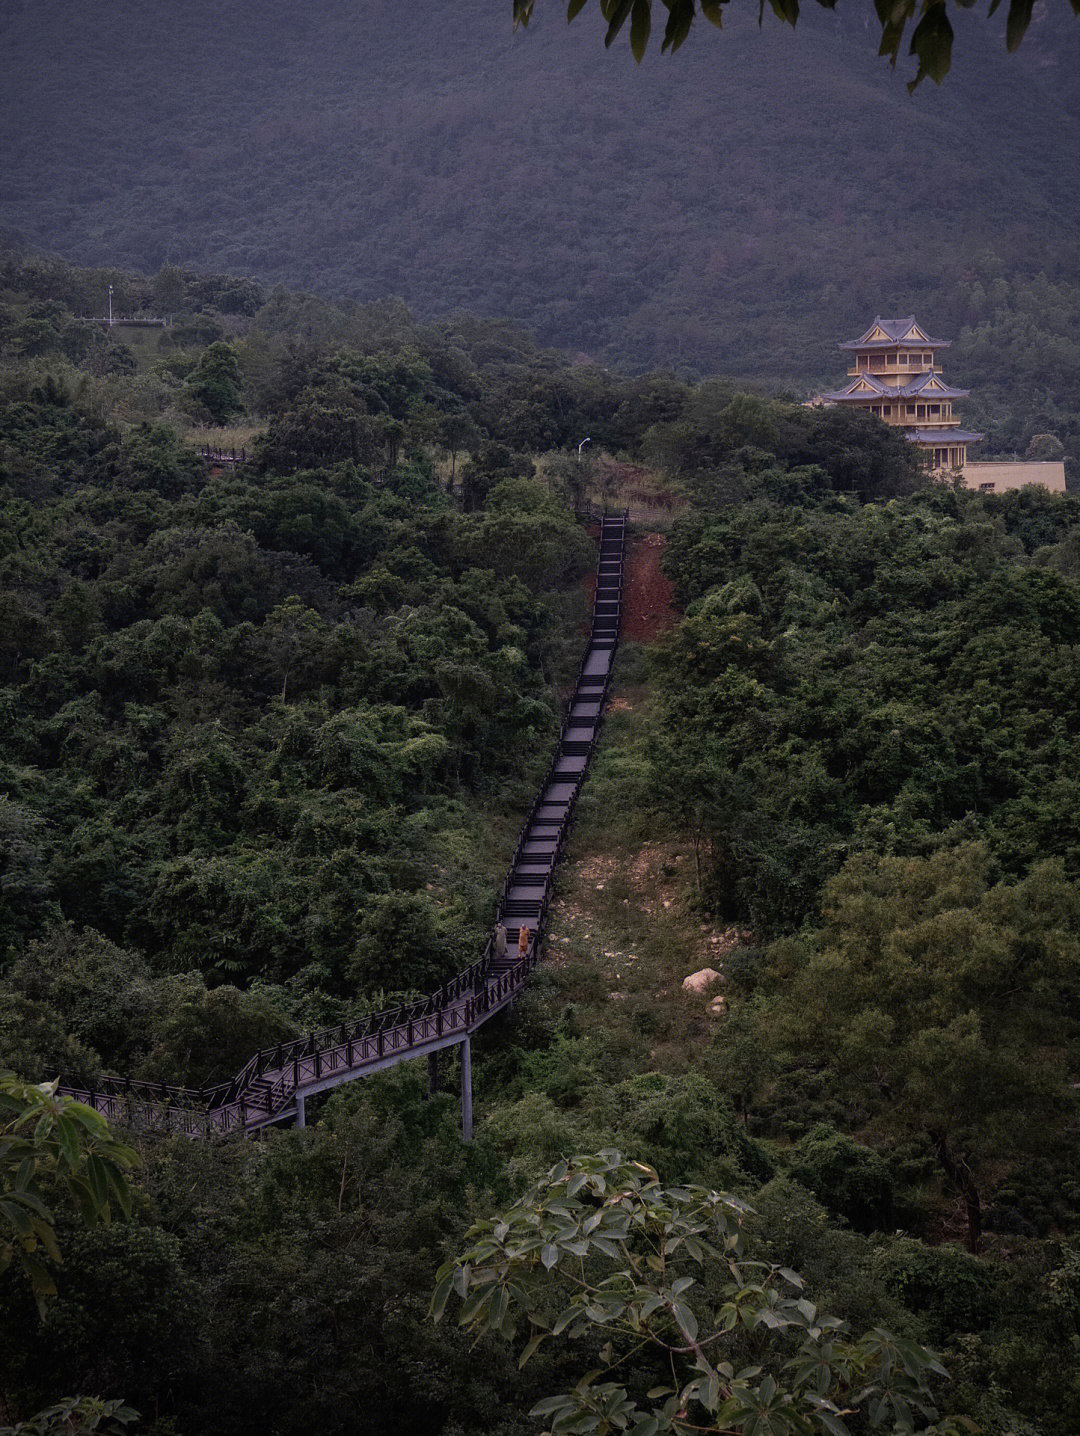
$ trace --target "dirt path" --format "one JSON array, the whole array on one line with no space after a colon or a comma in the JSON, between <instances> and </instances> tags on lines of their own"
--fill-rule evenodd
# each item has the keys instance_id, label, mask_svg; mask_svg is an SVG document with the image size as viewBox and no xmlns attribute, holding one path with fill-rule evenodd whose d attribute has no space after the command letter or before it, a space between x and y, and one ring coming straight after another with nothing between
<instances>
[{"instance_id":1,"label":"dirt path","mask_svg":"<svg viewBox=\"0 0 1080 1436\"><path fill-rule=\"evenodd\" d=\"M622 638L642 643L652 643L660 634L673 628L679 620L679 615L673 604L674 585L661 570L661 560L668 541L664 534L653 532L634 540L628 551L624 589Z\"/></svg>"},{"instance_id":2,"label":"dirt path","mask_svg":"<svg viewBox=\"0 0 1080 1436\"><path fill-rule=\"evenodd\" d=\"M673 604L674 585L661 571L661 560L667 545L667 536L658 532L650 532L630 541L627 550L624 586L622 639L643 643L650 643L677 624L681 616ZM590 571L582 581L590 613L595 596L595 573ZM598 530L589 530L591 536L596 537Z\"/></svg>"}]
</instances>

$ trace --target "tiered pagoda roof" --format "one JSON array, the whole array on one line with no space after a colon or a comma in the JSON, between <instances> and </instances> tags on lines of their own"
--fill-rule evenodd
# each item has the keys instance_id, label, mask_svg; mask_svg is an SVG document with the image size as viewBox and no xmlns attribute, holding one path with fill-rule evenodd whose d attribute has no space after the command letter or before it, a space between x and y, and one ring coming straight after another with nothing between
<instances>
[{"instance_id":1,"label":"tiered pagoda roof","mask_svg":"<svg viewBox=\"0 0 1080 1436\"><path fill-rule=\"evenodd\" d=\"M842 389L821 394L821 398L835 402L852 396L879 395L892 399L902 397L964 398L968 396L971 391L951 387L934 372L926 371L917 375L906 385L884 384L876 374L861 372Z\"/></svg>"},{"instance_id":2,"label":"tiered pagoda roof","mask_svg":"<svg viewBox=\"0 0 1080 1436\"><path fill-rule=\"evenodd\" d=\"M967 398L970 391L952 386L939 373L936 351L951 347L948 340L931 336L912 314L902 318L877 317L861 337L840 343L841 350L857 352L844 387L821 394L812 403L837 404L876 416L926 453L927 461L935 471L964 470L967 446L982 439L983 435L961 428L953 403Z\"/></svg>"},{"instance_id":3,"label":"tiered pagoda roof","mask_svg":"<svg viewBox=\"0 0 1080 1436\"><path fill-rule=\"evenodd\" d=\"M862 336L858 339L841 342L838 346L843 350L861 350L877 348L883 349L905 344L935 348L950 348L951 341L930 336L919 325L913 314L901 319L878 317Z\"/></svg>"}]
</instances>

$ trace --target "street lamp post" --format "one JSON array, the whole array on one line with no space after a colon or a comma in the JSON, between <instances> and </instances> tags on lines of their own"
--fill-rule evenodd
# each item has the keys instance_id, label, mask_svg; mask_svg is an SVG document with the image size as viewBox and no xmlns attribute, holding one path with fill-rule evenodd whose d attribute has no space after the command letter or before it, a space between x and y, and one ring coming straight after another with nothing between
<instances>
[{"instance_id":1,"label":"street lamp post","mask_svg":"<svg viewBox=\"0 0 1080 1436\"><path fill-rule=\"evenodd\" d=\"M576 482L572 485L574 493L574 506L575 516L581 516L583 504L585 496L586 478L584 474L579 473ZM581 466L584 447L591 442L591 438L587 436L577 444L577 463Z\"/></svg>"}]
</instances>

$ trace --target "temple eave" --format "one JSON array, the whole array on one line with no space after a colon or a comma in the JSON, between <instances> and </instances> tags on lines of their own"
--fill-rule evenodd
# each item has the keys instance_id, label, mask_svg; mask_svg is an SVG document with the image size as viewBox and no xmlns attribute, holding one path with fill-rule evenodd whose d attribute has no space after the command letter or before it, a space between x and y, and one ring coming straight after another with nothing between
<instances>
[{"instance_id":1,"label":"temple eave","mask_svg":"<svg viewBox=\"0 0 1080 1436\"><path fill-rule=\"evenodd\" d=\"M838 348L845 351L865 350L880 351L891 349L919 350L928 349L942 349L951 347L951 341L937 338L920 339L912 338L905 340L884 339L876 340L859 339L839 342Z\"/></svg>"},{"instance_id":2,"label":"temple eave","mask_svg":"<svg viewBox=\"0 0 1080 1436\"><path fill-rule=\"evenodd\" d=\"M911 442L926 446L943 446L974 443L981 441L985 436L981 433L943 426L939 428L923 428L903 426L896 426Z\"/></svg>"},{"instance_id":3,"label":"temple eave","mask_svg":"<svg viewBox=\"0 0 1080 1436\"><path fill-rule=\"evenodd\" d=\"M838 402L871 402L883 397L890 400L903 399L916 399L922 402L967 398L971 391L944 386L931 388L925 384L896 386L880 384L860 390L848 388L823 394L819 397ZM878 376L869 376L872 380Z\"/></svg>"}]
</instances>

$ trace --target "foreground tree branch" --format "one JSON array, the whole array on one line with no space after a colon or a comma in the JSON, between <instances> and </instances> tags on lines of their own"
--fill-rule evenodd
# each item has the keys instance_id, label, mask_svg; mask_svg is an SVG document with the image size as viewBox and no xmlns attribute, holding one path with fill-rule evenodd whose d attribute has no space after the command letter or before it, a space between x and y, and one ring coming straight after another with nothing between
<instances>
[{"instance_id":1,"label":"foreground tree branch","mask_svg":"<svg viewBox=\"0 0 1080 1436\"><path fill-rule=\"evenodd\" d=\"M561 1432L630 1433L634 1435L767 1432L795 1436L847 1436L849 1416L860 1429L943 1436L963 1428L935 1410L929 1379L947 1375L932 1351L878 1328L855 1339L839 1319L824 1314L803 1295L803 1280L791 1269L752 1259L745 1250L741 1227L749 1209L737 1197L701 1187L663 1187L655 1171L612 1149L557 1164L504 1214L471 1227L469 1248L440 1269L430 1308L435 1321L442 1318L452 1294L461 1300L459 1323L479 1335L488 1331L513 1341L524 1323L529 1333L518 1364L524 1366L544 1342L555 1338L603 1340L599 1367L585 1373L573 1389L541 1400L531 1413L549 1422L551 1436ZM622 1382L605 1380L623 1365Z\"/></svg>"},{"instance_id":2,"label":"foreground tree branch","mask_svg":"<svg viewBox=\"0 0 1080 1436\"><path fill-rule=\"evenodd\" d=\"M873 0L882 35L879 52L894 64L910 29L910 42L907 53L918 60L918 71L908 89L913 89L927 75L939 84L950 70L954 33L949 18L949 0ZM627 25L631 49L639 63L644 56L654 29L663 23L662 52L675 52L686 40L699 13L719 29L728 0L635 0L599 0L599 8L606 24L605 45L610 46ZM1006 45L1011 52L1019 47L1030 24L1035 0L1009 0L1006 24ZM800 15L799 0L767 0L775 16L794 27ZM514 23L527 26L536 9L536 0L514 0ZM572 20L585 8L589 0L570 0L567 19ZM988 15L995 14L1003 0L989 0ZM823 8L834 9L837 0L816 0ZM1075 14L1080 15L1080 0L1067 0ZM766 0L759 0L759 24L764 18ZM976 0L954 0L969 9Z\"/></svg>"}]
</instances>

